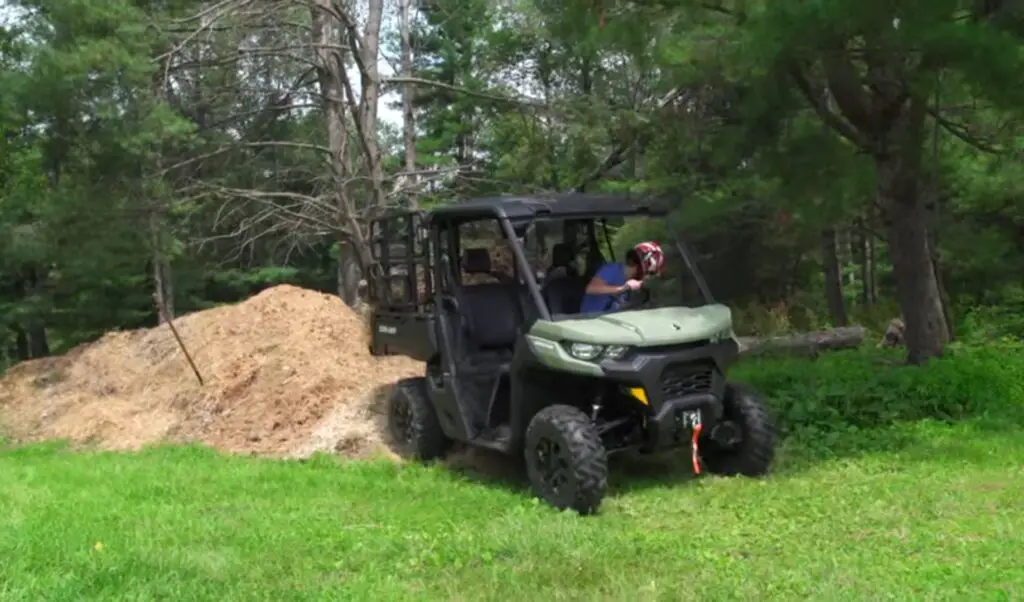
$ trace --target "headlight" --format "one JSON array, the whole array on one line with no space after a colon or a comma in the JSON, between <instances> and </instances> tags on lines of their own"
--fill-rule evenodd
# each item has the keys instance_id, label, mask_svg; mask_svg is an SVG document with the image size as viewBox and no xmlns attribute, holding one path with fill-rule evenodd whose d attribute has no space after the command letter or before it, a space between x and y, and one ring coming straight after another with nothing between
<instances>
[{"instance_id":1,"label":"headlight","mask_svg":"<svg viewBox=\"0 0 1024 602\"><path fill-rule=\"evenodd\" d=\"M587 361L593 361L601 359L607 359L616 360L621 358L631 349L627 346L619 345L608 345L608 346L586 343L572 342L574 343L566 343L569 351L570 355L577 359Z\"/></svg>"},{"instance_id":2,"label":"headlight","mask_svg":"<svg viewBox=\"0 0 1024 602\"><path fill-rule=\"evenodd\" d=\"M569 346L569 351L571 355L577 359L588 361L593 360L599 356L603 350L603 346L586 343L571 343Z\"/></svg>"},{"instance_id":3,"label":"headlight","mask_svg":"<svg viewBox=\"0 0 1024 602\"><path fill-rule=\"evenodd\" d=\"M622 358L628 351L630 347L619 345L610 345L605 350L603 356L605 358L615 360Z\"/></svg>"}]
</instances>

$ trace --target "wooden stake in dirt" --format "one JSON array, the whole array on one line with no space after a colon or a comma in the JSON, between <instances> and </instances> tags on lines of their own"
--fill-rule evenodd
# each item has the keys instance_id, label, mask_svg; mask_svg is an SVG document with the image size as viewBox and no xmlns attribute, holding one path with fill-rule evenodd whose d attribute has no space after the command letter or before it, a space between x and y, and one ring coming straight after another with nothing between
<instances>
[{"instance_id":1,"label":"wooden stake in dirt","mask_svg":"<svg viewBox=\"0 0 1024 602\"><path fill-rule=\"evenodd\" d=\"M179 346L186 358L190 366L200 385L204 386L205 382L179 334L174 325L172 319L168 316L165 308L160 301L158 296L154 292L153 297L154 303L158 311L160 318L167 324Z\"/></svg>"}]
</instances>

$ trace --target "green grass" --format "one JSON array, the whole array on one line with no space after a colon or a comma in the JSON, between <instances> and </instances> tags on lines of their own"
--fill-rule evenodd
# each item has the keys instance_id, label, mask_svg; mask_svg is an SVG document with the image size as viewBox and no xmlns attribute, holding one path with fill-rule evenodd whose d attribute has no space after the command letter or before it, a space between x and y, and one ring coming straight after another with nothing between
<instances>
[{"instance_id":1,"label":"green grass","mask_svg":"<svg viewBox=\"0 0 1024 602\"><path fill-rule=\"evenodd\" d=\"M323 457L302 463L222 456L201 448L153 448L137 454L73 453L54 445L0 451L0 599L7 600L397 600L724 600L1011 600L1024 598L1024 437L967 421L954 425L923 421L875 433L870 442L843 439L844 456L821 461L792 441L783 454L778 473L768 480L716 479L652 478L652 466L626 463L601 513L585 519L537 504L516 483L476 480L442 467L396 466L385 462L341 464Z\"/></svg>"}]
</instances>

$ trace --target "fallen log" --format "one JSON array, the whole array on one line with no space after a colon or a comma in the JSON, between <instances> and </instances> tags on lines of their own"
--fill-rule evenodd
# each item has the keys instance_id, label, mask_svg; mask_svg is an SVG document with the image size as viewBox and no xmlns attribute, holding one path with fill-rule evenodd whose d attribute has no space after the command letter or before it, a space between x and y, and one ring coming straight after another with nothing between
<instances>
[{"instance_id":1,"label":"fallen log","mask_svg":"<svg viewBox=\"0 0 1024 602\"><path fill-rule=\"evenodd\" d=\"M737 337L740 356L757 356L769 354L788 354L815 357L821 352L857 348L864 342L867 332L864 327L857 325L826 330L768 337Z\"/></svg>"}]
</instances>

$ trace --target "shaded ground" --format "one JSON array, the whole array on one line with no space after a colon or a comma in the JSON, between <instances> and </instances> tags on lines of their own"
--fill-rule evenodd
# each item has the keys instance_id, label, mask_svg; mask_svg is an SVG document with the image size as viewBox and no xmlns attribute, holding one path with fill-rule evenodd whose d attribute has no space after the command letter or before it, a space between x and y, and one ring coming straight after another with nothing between
<instances>
[{"instance_id":1,"label":"shaded ground","mask_svg":"<svg viewBox=\"0 0 1024 602\"><path fill-rule=\"evenodd\" d=\"M0 419L5 435L22 442L59 438L104 449L128 450L156 442L200 442L228 452L302 457L318 450L335 450L350 456L363 456L381 450L382 417L378 403L394 381L404 376L422 374L422 365L405 358L373 358L368 354L365 321L336 297L290 286L277 286L238 304L189 314L174 322L207 383L200 387L167 326L145 330L109 333L98 341L81 346L64 356L28 362L9 369L0 380Z\"/></svg>"}]
</instances>

